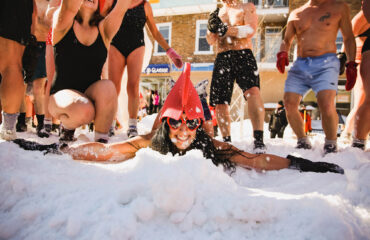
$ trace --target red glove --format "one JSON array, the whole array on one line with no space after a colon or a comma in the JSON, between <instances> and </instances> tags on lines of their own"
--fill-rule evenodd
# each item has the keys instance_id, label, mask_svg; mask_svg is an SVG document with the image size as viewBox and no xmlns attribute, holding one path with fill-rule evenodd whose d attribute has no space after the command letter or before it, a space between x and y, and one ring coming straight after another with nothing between
<instances>
[{"instance_id":1,"label":"red glove","mask_svg":"<svg viewBox=\"0 0 370 240\"><path fill-rule=\"evenodd\" d=\"M354 86L356 82L357 74L357 65L358 65L355 61L351 61L346 64L346 75L347 81L345 87L347 91L350 91Z\"/></svg>"},{"instance_id":2,"label":"red glove","mask_svg":"<svg viewBox=\"0 0 370 240\"><path fill-rule=\"evenodd\" d=\"M277 61L276 66L280 73L284 73L285 71L285 66L288 66L289 64L288 53L286 51L282 51L277 54Z\"/></svg>"},{"instance_id":3,"label":"red glove","mask_svg":"<svg viewBox=\"0 0 370 240\"><path fill-rule=\"evenodd\" d=\"M167 56L170 58L177 68L181 68L183 64L181 56L177 54L175 50L173 48L169 48L166 52Z\"/></svg>"}]
</instances>

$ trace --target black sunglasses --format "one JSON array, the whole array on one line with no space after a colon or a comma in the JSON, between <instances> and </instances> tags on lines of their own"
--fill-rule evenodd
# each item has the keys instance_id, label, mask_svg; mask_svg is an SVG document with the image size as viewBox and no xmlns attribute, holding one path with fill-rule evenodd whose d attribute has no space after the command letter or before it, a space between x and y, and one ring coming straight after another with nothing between
<instances>
[{"instance_id":1,"label":"black sunglasses","mask_svg":"<svg viewBox=\"0 0 370 240\"><path fill-rule=\"evenodd\" d=\"M196 130L200 125L201 124L201 120L199 118L188 120L190 119L179 118L181 119L177 120L172 118L167 118L167 122L171 129L176 130L183 124L181 123L186 123L187 128L192 131Z\"/></svg>"}]
</instances>

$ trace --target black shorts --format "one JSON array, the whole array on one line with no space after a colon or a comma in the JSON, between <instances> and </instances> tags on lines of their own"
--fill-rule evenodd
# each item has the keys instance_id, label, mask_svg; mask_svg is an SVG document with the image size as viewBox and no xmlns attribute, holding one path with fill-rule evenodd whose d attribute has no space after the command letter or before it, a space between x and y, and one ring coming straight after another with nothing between
<instances>
[{"instance_id":1,"label":"black shorts","mask_svg":"<svg viewBox=\"0 0 370 240\"><path fill-rule=\"evenodd\" d=\"M205 121L213 120L212 119L211 113L206 99L206 98L200 98L202 104L204 115Z\"/></svg>"},{"instance_id":2,"label":"black shorts","mask_svg":"<svg viewBox=\"0 0 370 240\"><path fill-rule=\"evenodd\" d=\"M243 50L232 50L224 52L219 53L216 58L213 71L210 92L210 105L214 106L217 104L230 104L233 91L234 82L235 80L243 92L253 87L260 87L260 80L256 61L251 50L249 49L245 49Z\"/></svg>"},{"instance_id":3,"label":"black shorts","mask_svg":"<svg viewBox=\"0 0 370 240\"><path fill-rule=\"evenodd\" d=\"M363 53L370 50L370 37L367 37L363 45L361 53L362 52Z\"/></svg>"},{"instance_id":4,"label":"black shorts","mask_svg":"<svg viewBox=\"0 0 370 240\"><path fill-rule=\"evenodd\" d=\"M31 33L31 29L33 8L33 0L1 0L0 15L0 35L1 37L16 41L22 45L26 45L29 39Z\"/></svg>"},{"instance_id":5,"label":"black shorts","mask_svg":"<svg viewBox=\"0 0 370 240\"><path fill-rule=\"evenodd\" d=\"M44 42L37 42L37 46L38 56L37 63L32 79L32 81L40 78L45 78L46 76L46 64L45 57L46 43Z\"/></svg>"}]
</instances>

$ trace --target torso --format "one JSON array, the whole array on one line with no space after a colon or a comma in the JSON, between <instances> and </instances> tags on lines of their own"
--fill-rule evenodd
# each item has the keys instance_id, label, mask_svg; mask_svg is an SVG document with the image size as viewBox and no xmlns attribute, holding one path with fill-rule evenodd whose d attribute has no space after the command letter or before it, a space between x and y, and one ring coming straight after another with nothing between
<instances>
[{"instance_id":1,"label":"torso","mask_svg":"<svg viewBox=\"0 0 370 240\"><path fill-rule=\"evenodd\" d=\"M76 21L64 37L54 46L55 68L54 85L52 89L52 93L64 89L72 89L77 90L83 93L90 85L100 79L102 68L106 60L107 54L107 49L101 35L98 30L95 39L89 38L82 38L82 33L76 34L77 30L81 31L78 23Z\"/></svg>"},{"instance_id":2,"label":"torso","mask_svg":"<svg viewBox=\"0 0 370 240\"><path fill-rule=\"evenodd\" d=\"M45 0L36 0L37 14L37 23L35 26L35 30L34 35L36 36L37 40L37 41L44 42L46 41L48 34L49 31L51 26L48 25L45 21L45 15L48 5L49 1Z\"/></svg>"},{"instance_id":3,"label":"torso","mask_svg":"<svg viewBox=\"0 0 370 240\"><path fill-rule=\"evenodd\" d=\"M298 56L303 57L310 57L319 56L328 53L336 53L336 46L335 42L339 28L340 21L342 16L343 3L337 2L334 0L329 0L319 6L311 6L307 3L303 6L293 12L289 18L289 21L293 21L294 28L296 33L298 45Z\"/></svg>"},{"instance_id":4,"label":"torso","mask_svg":"<svg viewBox=\"0 0 370 240\"><path fill-rule=\"evenodd\" d=\"M248 4L239 4L234 7L229 7L225 5L220 9L219 16L224 24L225 22L229 26L236 26L245 25L249 24L245 21L245 16L250 10ZM252 43L251 38L238 39L238 38L228 36L220 38L219 39L216 45L216 49L217 53L218 53L230 50L239 50L243 49L252 48Z\"/></svg>"}]
</instances>

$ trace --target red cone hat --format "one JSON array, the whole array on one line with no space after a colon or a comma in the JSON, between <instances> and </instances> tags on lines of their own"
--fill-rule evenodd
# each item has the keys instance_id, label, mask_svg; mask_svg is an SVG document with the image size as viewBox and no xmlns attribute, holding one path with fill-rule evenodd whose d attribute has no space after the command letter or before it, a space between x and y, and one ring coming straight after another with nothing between
<instances>
[{"instance_id":1,"label":"red cone hat","mask_svg":"<svg viewBox=\"0 0 370 240\"><path fill-rule=\"evenodd\" d=\"M104 7L105 1L106 0L99 0L99 10L100 14L101 14Z\"/></svg>"},{"instance_id":2,"label":"red cone hat","mask_svg":"<svg viewBox=\"0 0 370 240\"><path fill-rule=\"evenodd\" d=\"M184 111L188 119L200 118L204 121L204 115L202 105L198 95L190 79L190 74L191 68L190 63L185 63L184 69L182 73L167 97L162 108L161 113L160 120L166 117L169 117L178 120L181 116Z\"/></svg>"}]
</instances>

